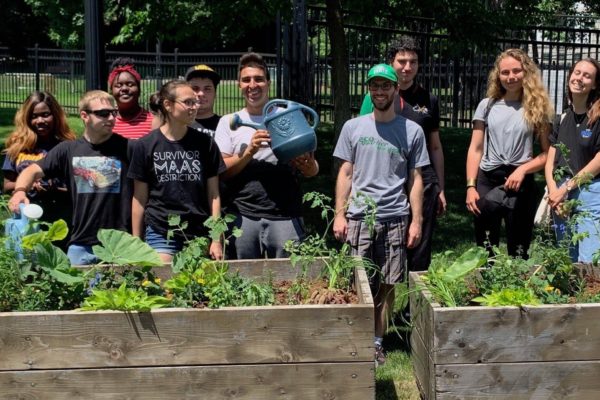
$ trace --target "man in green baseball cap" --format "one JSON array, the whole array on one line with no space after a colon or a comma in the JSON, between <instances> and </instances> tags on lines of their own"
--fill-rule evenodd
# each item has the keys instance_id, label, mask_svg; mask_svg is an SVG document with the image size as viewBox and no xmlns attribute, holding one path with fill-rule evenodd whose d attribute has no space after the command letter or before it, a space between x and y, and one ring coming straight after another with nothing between
<instances>
[{"instance_id":1,"label":"man in green baseball cap","mask_svg":"<svg viewBox=\"0 0 600 400\"><path fill-rule=\"evenodd\" d=\"M388 315L394 303L394 285L402 281L406 267L407 248L415 247L421 239L421 210L423 191L421 168L429 164L424 134L420 126L396 113L393 106L394 99L398 94L398 78L394 69L386 64L379 64L370 69L367 76L367 83L374 112L347 121L344 125L333 154L342 161L336 184L336 214L333 226L334 236L339 240L350 244L353 254L371 259L380 273L374 275L370 283L375 302L375 359L378 365L386 362L382 344L384 334L387 328ZM376 204L376 223L372 230L364 220L369 213L364 201L353 201L359 192L368 195ZM409 223L409 214L413 215Z\"/></svg>"}]
</instances>

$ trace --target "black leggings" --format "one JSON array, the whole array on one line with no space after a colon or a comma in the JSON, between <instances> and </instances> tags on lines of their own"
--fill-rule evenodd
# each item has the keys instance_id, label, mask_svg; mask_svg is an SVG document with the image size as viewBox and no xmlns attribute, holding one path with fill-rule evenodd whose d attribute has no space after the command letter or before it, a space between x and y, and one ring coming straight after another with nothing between
<instances>
[{"instance_id":1,"label":"black leggings","mask_svg":"<svg viewBox=\"0 0 600 400\"><path fill-rule=\"evenodd\" d=\"M532 237L535 213L537 209L538 200L538 190L534 180L533 174L528 174L523 181L519 191L514 209L501 208L492 214L484 212L479 216L474 218L475 238L478 246L486 246L491 255L491 247L499 244L501 223L504 219L506 230L507 253L513 257L519 255L524 258L529 258L527 254ZM477 191L480 197L477 206L481 211L485 208L485 195L494 187L504 184L505 180L517 167L511 166L505 166L489 171L479 170L477 180Z\"/></svg>"}]
</instances>

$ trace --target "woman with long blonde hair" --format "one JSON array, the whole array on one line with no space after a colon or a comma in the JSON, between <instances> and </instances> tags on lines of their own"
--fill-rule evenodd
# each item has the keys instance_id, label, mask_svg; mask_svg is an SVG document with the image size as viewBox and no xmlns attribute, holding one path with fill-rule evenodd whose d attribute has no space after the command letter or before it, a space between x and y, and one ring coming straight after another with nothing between
<instances>
[{"instance_id":1,"label":"woman with long blonde hair","mask_svg":"<svg viewBox=\"0 0 600 400\"><path fill-rule=\"evenodd\" d=\"M533 174L544 167L549 145L548 136L554 112L547 93L543 85L538 67L524 51L519 49L507 49L498 56L488 78L487 97L480 102L473 118L473 131L466 164L466 207L474 216L476 243L481 246L487 244L488 248L499 244L501 222L505 221L508 253L512 256L519 255L526 258L532 236L533 224L538 198ZM538 139L542 152L533 157L533 140Z\"/></svg>"},{"instance_id":2,"label":"woman with long blonde hair","mask_svg":"<svg viewBox=\"0 0 600 400\"><path fill-rule=\"evenodd\" d=\"M4 152L6 156L2 167L4 175L3 189L5 193L10 193L24 189L15 187L15 183L19 173L29 165L44 158L48 151L61 142L67 140L73 140L77 137L68 126L65 113L53 95L44 91L35 91L29 95L17 112L14 119L15 129L6 140ZM27 194L31 201L40 205L44 210L44 220L52 221L61 217L69 222L70 199L62 182L55 180L41 180L33 185L32 189Z\"/></svg>"}]
</instances>

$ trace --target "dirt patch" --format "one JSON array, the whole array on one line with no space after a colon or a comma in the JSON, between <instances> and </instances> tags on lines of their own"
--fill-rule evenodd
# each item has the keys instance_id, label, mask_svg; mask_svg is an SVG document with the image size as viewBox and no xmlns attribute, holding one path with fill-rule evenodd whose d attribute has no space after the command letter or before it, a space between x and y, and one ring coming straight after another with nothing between
<instances>
[{"instance_id":1,"label":"dirt patch","mask_svg":"<svg viewBox=\"0 0 600 400\"><path fill-rule=\"evenodd\" d=\"M274 282L275 296L275 304L279 305L300 304L358 304L359 300L355 290L348 291L340 289L328 289L328 283L324 280L313 280L311 281L282 281Z\"/></svg>"}]
</instances>

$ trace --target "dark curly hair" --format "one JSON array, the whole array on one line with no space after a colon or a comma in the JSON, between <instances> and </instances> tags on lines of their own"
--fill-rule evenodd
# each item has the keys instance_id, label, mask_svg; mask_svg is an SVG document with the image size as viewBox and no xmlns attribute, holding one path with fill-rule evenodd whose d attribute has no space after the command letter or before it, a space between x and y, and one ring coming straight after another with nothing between
<instances>
[{"instance_id":1,"label":"dark curly hair","mask_svg":"<svg viewBox=\"0 0 600 400\"><path fill-rule=\"evenodd\" d=\"M386 55L386 58L390 64L393 62L398 52L412 52L416 53L418 58L422 57L421 56L421 50L420 46L418 42L415 38L406 35L402 35L393 40L389 43Z\"/></svg>"}]
</instances>

